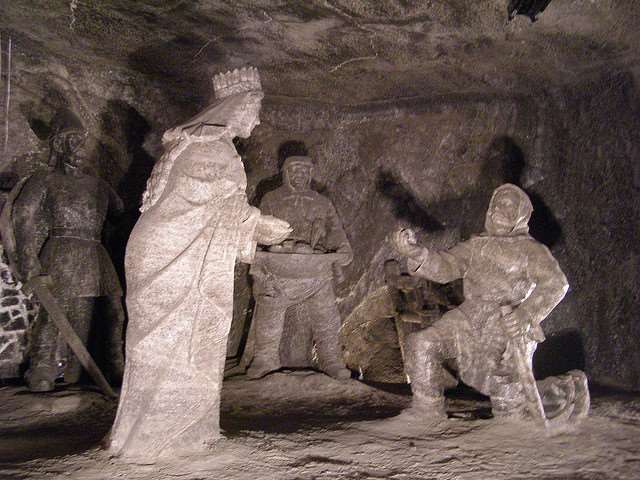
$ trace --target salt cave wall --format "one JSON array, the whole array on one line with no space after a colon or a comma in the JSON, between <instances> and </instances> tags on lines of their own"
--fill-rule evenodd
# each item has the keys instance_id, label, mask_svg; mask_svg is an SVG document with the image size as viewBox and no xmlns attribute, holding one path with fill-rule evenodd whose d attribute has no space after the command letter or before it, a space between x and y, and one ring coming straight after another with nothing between
<instances>
[{"instance_id":1,"label":"salt cave wall","mask_svg":"<svg viewBox=\"0 0 640 480\"><path fill-rule=\"evenodd\" d=\"M557 91L543 107L544 128L546 140L540 165L545 173L545 180L531 188L545 203L555 222L537 234L539 239L551 245L570 281L570 292L546 323L545 329L550 335L548 342L540 346L540 356L548 355L548 365L539 365L541 372L552 373L565 369L583 357L590 379L602 384L640 390L640 351L637 347L640 330L640 198L640 99L634 77L628 74L615 74Z\"/></svg>"},{"instance_id":2,"label":"salt cave wall","mask_svg":"<svg viewBox=\"0 0 640 480\"><path fill-rule=\"evenodd\" d=\"M569 277L572 290L544 324L549 339L540 348L535 363L540 376L584 366L593 381L631 389L640 389L640 353L636 347L638 332L638 228L640 177L637 147L640 143L637 86L631 75L619 74L558 90L536 97L456 96L415 98L347 106L267 95L263 111L263 122L249 141L239 144L249 173L249 196L255 204L266 191L277 186L279 164L285 151L296 153L301 141L318 162L317 186L334 201L355 250L356 260L346 271L347 281L337 290L344 317L382 281L382 262L393 255L387 235L399 226L411 225L421 230L422 242L441 249L482 230L482 219L491 189L506 180L521 184L533 195L536 211L532 230L535 237L549 245ZM106 242L121 274L125 243L138 214L139 199L159 149L161 132L188 117L208 102L209 85L198 84L175 96L160 74L152 81L134 69L125 70L39 57L27 38L17 37L12 104L8 149L2 160L6 171L21 177L47 164L47 125L58 106L69 106L80 114L92 133L85 154L95 159L95 169L118 190L126 202L126 214L106 230ZM237 355L252 307L246 266L237 270L237 292L230 355Z\"/></svg>"},{"instance_id":3,"label":"salt cave wall","mask_svg":"<svg viewBox=\"0 0 640 480\"><path fill-rule=\"evenodd\" d=\"M344 107L301 100L272 97L265 102L262 125L247 144L241 144L249 178L248 195L256 205L264 193L279 185L278 171L285 152L302 153L306 149L316 162L316 187L333 200L354 248L355 260L346 270L347 278L338 290L340 309L345 317L367 294L381 284L383 260L395 256L389 244L389 234L402 225L419 229L422 242L434 248L445 248L482 230L484 215L491 190L506 180L521 185L531 194L536 210L531 223L532 235L549 246L569 278L571 289L563 302L544 323L548 341L541 345L534 364L539 377L585 367L592 381L628 389L640 389L640 356L634 343L640 333L638 322L638 185L633 176L638 140L638 96L631 76L620 75L561 90L539 98L451 97L436 99L411 99ZM251 314L245 270L240 269L233 339Z\"/></svg>"}]
</instances>

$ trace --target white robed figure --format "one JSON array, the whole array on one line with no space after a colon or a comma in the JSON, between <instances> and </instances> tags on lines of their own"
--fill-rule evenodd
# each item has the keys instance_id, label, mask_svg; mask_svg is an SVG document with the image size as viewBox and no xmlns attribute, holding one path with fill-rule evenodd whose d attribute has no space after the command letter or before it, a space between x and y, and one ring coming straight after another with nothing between
<instances>
[{"instance_id":1,"label":"white robed figure","mask_svg":"<svg viewBox=\"0 0 640 480\"><path fill-rule=\"evenodd\" d=\"M290 232L289 224L270 216L262 216L258 209L249 205L246 196L246 177L241 160L232 142L235 136L247 138L259 121L259 112L263 96L257 69L247 68L214 77L215 103L186 123L167 131L163 138L165 152L152 172L143 198L142 213L128 241L125 262L129 321L126 338L126 365L118 412L107 443L110 451L117 455L149 458L205 449L219 437L219 408L228 334L232 317L235 258L251 264L257 243L272 244L281 242Z\"/></svg>"}]
</instances>

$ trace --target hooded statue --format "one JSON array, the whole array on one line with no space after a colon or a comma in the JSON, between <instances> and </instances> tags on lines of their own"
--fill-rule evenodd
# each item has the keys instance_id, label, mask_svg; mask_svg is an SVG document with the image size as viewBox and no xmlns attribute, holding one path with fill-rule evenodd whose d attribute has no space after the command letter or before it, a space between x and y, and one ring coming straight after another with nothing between
<instances>
[{"instance_id":1,"label":"hooded statue","mask_svg":"<svg viewBox=\"0 0 640 480\"><path fill-rule=\"evenodd\" d=\"M443 366L452 367L463 382L490 397L494 416L522 418L526 415L526 399L513 365L511 338L523 338L529 367L537 344L545 339L540 324L565 295L568 289L567 279L547 247L533 239L528 232L528 222L533 211L532 204L524 191L512 184L504 184L494 191L487 212L483 233L442 252L432 251L416 245L414 233L406 229L395 234L394 241L399 252L408 257L407 264L410 273L439 283L446 283L463 278L464 301L459 307L448 312L433 325L408 337L405 355L405 367L411 382L413 394L412 408L407 414L417 413L432 419L445 419L444 390L457 384L457 380ZM573 370L567 379L560 379L555 385L580 390L579 406L566 404L564 410L571 409L576 419L586 415L588 396L584 374Z\"/></svg>"},{"instance_id":2,"label":"hooded statue","mask_svg":"<svg viewBox=\"0 0 640 480\"><path fill-rule=\"evenodd\" d=\"M127 332L125 375L117 415L107 444L115 455L147 458L205 449L219 437L219 407L228 332L232 316L235 260L251 263L257 242L268 244L281 242L291 232L287 223L262 214L247 203L245 174L242 162L233 145L235 136L247 138L258 123L262 94L257 70L249 68L214 77L214 85L217 101L191 120L166 132L163 138L165 152L154 168L143 197L142 213L128 241L125 260L129 322Z\"/></svg>"}]
</instances>

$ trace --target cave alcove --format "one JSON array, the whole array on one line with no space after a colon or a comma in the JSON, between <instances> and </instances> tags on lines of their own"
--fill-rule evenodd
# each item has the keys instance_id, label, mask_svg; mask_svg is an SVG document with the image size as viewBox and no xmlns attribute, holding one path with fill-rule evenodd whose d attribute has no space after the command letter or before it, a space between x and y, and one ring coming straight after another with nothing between
<instances>
[{"instance_id":1,"label":"cave alcove","mask_svg":"<svg viewBox=\"0 0 640 480\"><path fill-rule=\"evenodd\" d=\"M75 112L88 132L84 153L94 171L123 200L123 210L105 224L101 235L126 295L125 252L152 169L163 152L162 134L201 111L213 101L212 76L249 65L259 68L264 95L260 123L249 138L234 140L247 176L247 198L253 207L282 184L281 166L288 155L309 155L315 163L312 187L333 203L355 255L334 292L344 327L340 342L353 378L343 384L311 369L282 370L255 381L245 379L243 357L250 340L255 301L249 265L236 264L232 323L227 341L226 378L222 391L221 424L227 439L217 443L211 455L167 461L157 468L113 459L98 447L112 425L118 403L102 395L87 375L78 386L57 382L54 393L30 393L24 383L38 305L18 281L6 256L0 264L0 475L9 478L209 478L414 478L637 478L640 372L640 242L639 150L640 146L640 62L638 57L640 5L632 0L591 2L580 0L509 1L503 0L407 2L402 0L256 1L13 1L0 5L0 202L3 206L20 180L47 170L53 117L63 107ZM391 420L411 403L397 331L388 313L363 314L385 287L384 262L398 258L390 239L399 228L413 228L421 245L441 251L482 232L491 191L507 181L521 187L533 202L530 235L549 249L568 278L569 292L542 324L546 338L532 358L536 379L582 369L592 388L592 415L575 431L546 439L527 428L517 431L492 419L490 400L462 384L447 393L452 424L446 433L417 423L402 427ZM100 366L107 369L111 359L99 342L114 313L99 302L92 349ZM455 307L463 300L461 282L433 287Z\"/></svg>"}]
</instances>

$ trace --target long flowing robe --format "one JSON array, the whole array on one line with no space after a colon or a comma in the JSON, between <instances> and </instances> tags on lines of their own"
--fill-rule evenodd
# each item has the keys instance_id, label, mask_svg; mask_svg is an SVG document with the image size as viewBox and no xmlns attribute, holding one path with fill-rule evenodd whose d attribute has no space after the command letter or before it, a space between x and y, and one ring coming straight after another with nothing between
<instances>
[{"instance_id":1,"label":"long flowing robe","mask_svg":"<svg viewBox=\"0 0 640 480\"><path fill-rule=\"evenodd\" d=\"M219 436L219 407L228 332L232 318L234 267L237 256L241 261L250 262L255 251L254 232L260 211L248 205L246 197L246 178L241 160L229 138L217 136L206 137L192 130L192 136L184 130L178 144L171 146L176 157L160 198L142 214L130 237L125 259L129 321L126 348L127 361L118 413L109 440L110 450L117 455L153 457L182 449L190 451L204 448Z\"/></svg>"}]
</instances>

